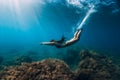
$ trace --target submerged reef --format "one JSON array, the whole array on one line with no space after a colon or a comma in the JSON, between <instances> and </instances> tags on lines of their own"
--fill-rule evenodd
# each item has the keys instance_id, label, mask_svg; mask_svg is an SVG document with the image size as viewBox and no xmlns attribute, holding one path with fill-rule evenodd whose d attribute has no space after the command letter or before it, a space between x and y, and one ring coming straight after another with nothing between
<instances>
[{"instance_id":1,"label":"submerged reef","mask_svg":"<svg viewBox=\"0 0 120 80\"><path fill-rule=\"evenodd\" d=\"M69 67L64 61L56 59L46 59L39 62L26 63L22 63L21 65L9 67L6 68L0 72L0 80L119 80L120 78L120 67L118 65L114 64L112 60L111 60L107 57L103 55L101 55L95 52L91 51L83 51L85 50L81 51L79 55L80 55L80 59L79 64L76 70L74 71L72 71Z\"/></svg>"},{"instance_id":2,"label":"submerged reef","mask_svg":"<svg viewBox=\"0 0 120 80\"><path fill-rule=\"evenodd\" d=\"M54 59L56 60L50 59L46 59L48 60L44 60L40 62L36 62L29 64L25 64L25 63L20 66L12 67L9 68L2 71L2 73L0 75L0 80L2 79L3 80L73 80L75 79L75 75L74 74L67 65L68 64L66 64L62 61L58 60Z\"/></svg>"},{"instance_id":3,"label":"submerged reef","mask_svg":"<svg viewBox=\"0 0 120 80\"><path fill-rule=\"evenodd\" d=\"M81 51L81 60L79 64L79 66L76 72L78 77L77 80L119 80L120 78L120 68L119 66L114 64L110 59L103 55L101 55L95 52L91 51L92 52L85 51Z\"/></svg>"}]
</instances>

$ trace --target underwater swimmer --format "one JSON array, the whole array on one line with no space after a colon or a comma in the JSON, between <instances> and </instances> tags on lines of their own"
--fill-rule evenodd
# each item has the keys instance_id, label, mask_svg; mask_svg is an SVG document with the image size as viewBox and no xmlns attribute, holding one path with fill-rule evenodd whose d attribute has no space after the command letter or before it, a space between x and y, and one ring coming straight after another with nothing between
<instances>
[{"instance_id":1,"label":"underwater swimmer","mask_svg":"<svg viewBox=\"0 0 120 80\"><path fill-rule=\"evenodd\" d=\"M63 35L61 39L62 40L52 40L49 42L43 42L39 44L44 45L56 46L57 48L61 47L64 41L65 41L65 37Z\"/></svg>"},{"instance_id":2,"label":"underwater swimmer","mask_svg":"<svg viewBox=\"0 0 120 80\"><path fill-rule=\"evenodd\" d=\"M75 33L73 38L69 40L64 43L65 39L64 35L61 39L62 40L54 41L56 40L52 40L49 42L42 42L41 45L45 45L56 46L57 48L61 48L69 46L73 44L79 40L80 39L80 35L82 31L82 29L78 29Z\"/></svg>"}]
</instances>

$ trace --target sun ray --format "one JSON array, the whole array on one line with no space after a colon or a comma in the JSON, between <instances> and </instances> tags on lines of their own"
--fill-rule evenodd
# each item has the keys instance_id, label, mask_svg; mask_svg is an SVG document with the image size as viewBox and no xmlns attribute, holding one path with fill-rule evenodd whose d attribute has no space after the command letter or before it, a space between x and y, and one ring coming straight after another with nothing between
<instances>
[{"instance_id":1,"label":"sun ray","mask_svg":"<svg viewBox=\"0 0 120 80\"><path fill-rule=\"evenodd\" d=\"M0 15L1 16L3 17L3 19L1 18L0 21L4 21L5 20L6 22L11 23L13 28L16 29L21 29L25 30L29 28L29 23L32 23L30 22L34 21L35 24L35 21L38 25L38 21L39 22L37 18L36 19L37 15L35 13L34 6L39 5L42 3L38 0L6 0L8 1L4 0L0 0L0 12L2 12ZM1 22L2 25L7 25L5 24ZM8 27L10 26L11 27L9 24L7 24L8 26ZM15 25L14 27L13 25L14 23ZM37 8L40 9L40 8L41 7ZM32 20L33 18L34 20ZM16 25L17 23L17 27ZM6 16L7 15L9 16Z\"/></svg>"}]
</instances>

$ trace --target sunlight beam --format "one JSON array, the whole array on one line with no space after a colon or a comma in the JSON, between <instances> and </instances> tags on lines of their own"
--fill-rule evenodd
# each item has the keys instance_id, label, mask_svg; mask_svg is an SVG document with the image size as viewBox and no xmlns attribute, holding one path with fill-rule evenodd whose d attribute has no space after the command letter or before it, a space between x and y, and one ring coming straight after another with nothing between
<instances>
[{"instance_id":1,"label":"sunlight beam","mask_svg":"<svg viewBox=\"0 0 120 80\"><path fill-rule=\"evenodd\" d=\"M39 5L40 7L36 7L39 9L40 12L41 7L40 5L43 3L39 0L6 0L8 1L4 0L0 0L0 13L1 13L0 15L1 19L0 17L1 24L0 22L0 27L4 27L5 26L10 27L16 29L21 29L25 30L30 28L32 26L29 24L36 23L36 25L40 23L37 22L39 22L37 18L37 16L34 9L36 5ZM6 21L6 24L2 22Z\"/></svg>"}]
</instances>

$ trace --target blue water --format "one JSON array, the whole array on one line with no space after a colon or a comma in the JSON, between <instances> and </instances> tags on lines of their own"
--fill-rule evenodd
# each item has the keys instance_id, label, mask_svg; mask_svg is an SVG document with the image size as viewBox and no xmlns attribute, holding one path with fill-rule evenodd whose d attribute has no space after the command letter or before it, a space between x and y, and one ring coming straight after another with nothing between
<instances>
[{"instance_id":1,"label":"blue water","mask_svg":"<svg viewBox=\"0 0 120 80\"><path fill-rule=\"evenodd\" d=\"M85 0L74 0L69 3L67 1L63 0L64 1L58 0L45 0L47 1L41 0L9 0L8 2L4 0L1 0L0 3L0 56L3 56L11 59L15 56L22 55L26 54L31 51L36 52L39 54L39 58L42 57L46 58L49 57L55 57L59 54L57 53L63 53L69 48L79 47L82 49L87 49L96 50L104 53L105 52L106 54L119 55L120 51L120 21L120 5L119 1L115 0L104 0L100 2L100 0L89 0L85 2L83 1ZM52 39L60 39L62 35L66 35L65 36L67 40L73 37L73 35L76 29L85 16L88 10L90 9L88 4L89 4L91 3L96 6L96 12L92 14L91 15L85 23L83 27L83 32L80 41L75 44L63 49L58 49L54 47L41 45L39 43L43 41L49 41ZM78 6L78 2L80 2L82 6ZM76 1L75 3L73 2Z\"/></svg>"}]
</instances>

